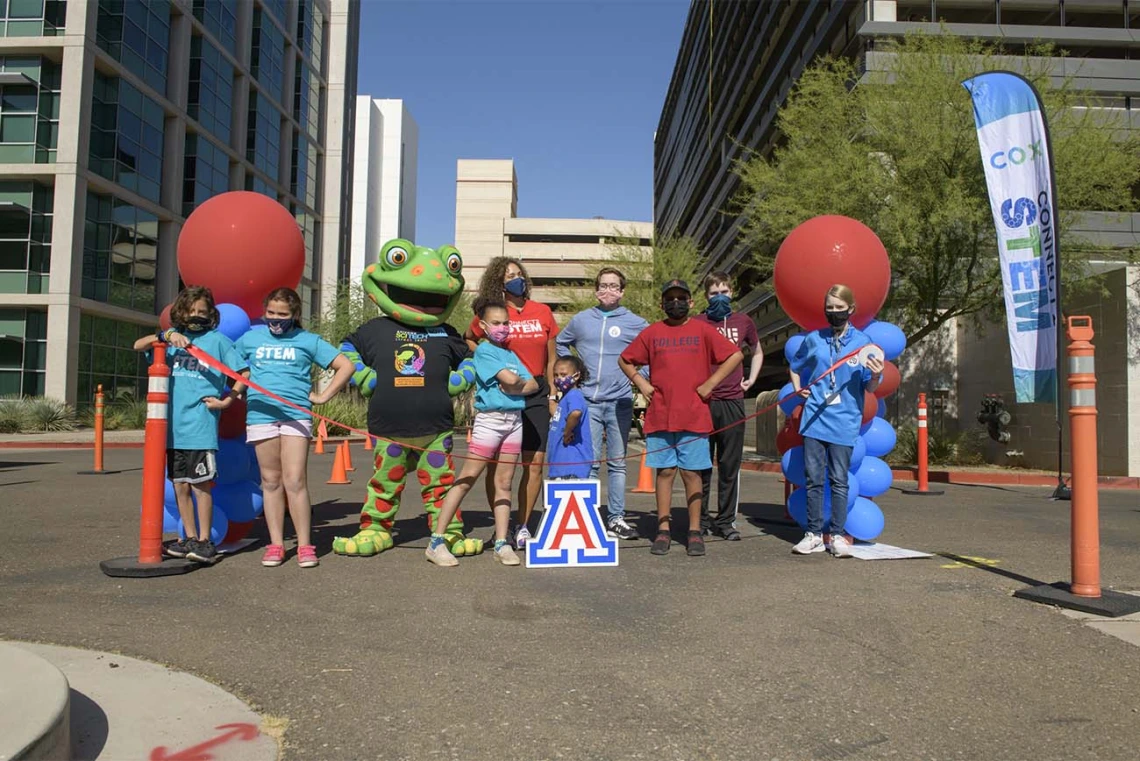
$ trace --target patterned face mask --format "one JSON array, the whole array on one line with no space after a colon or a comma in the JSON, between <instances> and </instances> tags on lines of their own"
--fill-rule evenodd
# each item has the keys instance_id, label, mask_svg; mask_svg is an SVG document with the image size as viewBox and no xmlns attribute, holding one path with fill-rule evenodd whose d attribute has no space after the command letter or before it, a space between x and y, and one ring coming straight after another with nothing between
<instances>
[{"instance_id":1,"label":"patterned face mask","mask_svg":"<svg viewBox=\"0 0 1140 761\"><path fill-rule=\"evenodd\" d=\"M292 318L283 318L279 319L267 319L266 324L271 334L276 335L282 335L286 333L293 327L294 321Z\"/></svg>"}]
</instances>

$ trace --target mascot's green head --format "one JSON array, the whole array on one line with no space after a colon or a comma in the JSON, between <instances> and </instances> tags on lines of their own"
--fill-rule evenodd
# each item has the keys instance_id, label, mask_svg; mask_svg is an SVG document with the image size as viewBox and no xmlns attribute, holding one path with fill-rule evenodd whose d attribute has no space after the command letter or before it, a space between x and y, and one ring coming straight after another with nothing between
<instances>
[{"instance_id":1,"label":"mascot's green head","mask_svg":"<svg viewBox=\"0 0 1140 761\"><path fill-rule=\"evenodd\" d=\"M462 275L462 260L458 251L452 246L445 245L437 249L420 247L407 240L393 239L382 247L376 264L368 265L362 277L363 287L368 296L387 315L403 324L430 327L443 324L461 298L465 280Z\"/></svg>"}]
</instances>

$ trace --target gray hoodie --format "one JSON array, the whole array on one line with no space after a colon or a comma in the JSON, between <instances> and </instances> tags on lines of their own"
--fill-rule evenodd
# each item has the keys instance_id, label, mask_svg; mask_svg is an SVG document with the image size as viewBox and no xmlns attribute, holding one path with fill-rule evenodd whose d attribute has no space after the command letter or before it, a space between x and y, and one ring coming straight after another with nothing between
<instances>
[{"instance_id":1,"label":"gray hoodie","mask_svg":"<svg viewBox=\"0 0 1140 761\"><path fill-rule=\"evenodd\" d=\"M556 338L558 356L568 356L572 347L585 364L590 378L580 389L589 403L631 398L632 393L630 382L617 364L621 353L648 324L645 320L623 307L619 306L606 312L596 307L578 313L564 326Z\"/></svg>"}]
</instances>

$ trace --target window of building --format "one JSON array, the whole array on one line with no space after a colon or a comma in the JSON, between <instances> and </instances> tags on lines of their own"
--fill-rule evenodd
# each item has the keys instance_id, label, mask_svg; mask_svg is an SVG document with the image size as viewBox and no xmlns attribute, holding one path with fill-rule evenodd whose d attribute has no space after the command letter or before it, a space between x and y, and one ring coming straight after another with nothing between
<instances>
[{"instance_id":1,"label":"window of building","mask_svg":"<svg viewBox=\"0 0 1140 761\"><path fill-rule=\"evenodd\" d=\"M190 73L188 96L188 114L222 142L228 145L231 133L234 69L217 48L199 36L193 36L191 43Z\"/></svg>"},{"instance_id":2,"label":"window of building","mask_svg":"<svg viewBox=\"0 0 1140 761\"><path fill-rule=\"evenodd\" d=\"M316 281L318 275L316 265L319 255L319 223L315 216L301 209L295 204L290 203L289 208L302 232L306 253L306 258L303 276L309 280Z\"/></svg>"},{"instance_id":3,"label":"window of building","mask_svg":"<svg viewBox=\"0 0 1140 761\"><path fill-rule=\"evenodd\" d=\"M298 62L296 68L293 115L295 120L302 126L311 139L318 140L320 136L321 116L321 105L320 80L312 70L304 62Z\"/></svg>"},{"instance_id":4,"label":"window of building","mask_svg":"<svg viewBox=\"0 0 1140 761\"><path fill-rule=\"evenodd\" d=\"M0 181L0 293L18 293L39 294L48 292L52 237L54 190L52 186L35 181Z\"/></svg>"},{"instance_id":5,"label":"window of building","mask_svg":"<svg viewBox=\"0 0 1140 761\"><path fill-rule=\"evenodd\" d=\"M1077 27L1110 28L1122 29L1126 27L1127 21L1127 13L1124 2L1120 0L1065 0L1063 7L1064 26Z\"/></svg>"},{"instance_id":6,"label":"window of building","mask_svg":"<svg viewBox=\"0 0 1140 761\"><path fill-rule=\"evenodd\" d=\"M88 192L85 219L82 293L84 297L154 314L156 297L155 290L156 259L158 244L158 223L156 217L120 199Z\"/></svg>"},{"instance_id":7,"label":"window of building","mask_svg":"<svg viewBox=\"0 0 1140 761\"><path fill-rule=\"evenodd\" d=\"M235 38L236 19L235 14L235 4L230 0L193 0L193 14L229 53L236 55Z\"/></svg>"},{"instance_id":8,"label":"window of building","mask_svg":"<svg viewBox=\"0 0 1140 761\"><path fill-rule=\"evenodd\" d=\"M900 22L930 22L935 18L933 9L934 3L932 0L899 0L896 4L896 20Z\"/></svg>"},{"instance_id":9,"label":"window of building","mask_svg":"<svg viewBox=\"0 0 1140 761\"><path fill-rule=\"evenodd\" d=\"M0 85L0 163L54 163L59 132L60 67L52 61L38 57L25 57L9 56L0 58L0 72L23 74L25 83Z\"/></svg>"},{"instance_id":10,"label":"window of building","mask_svg":"<svg viewBox=\"0 0 1140 761\"><path fill-rule=\"evenodd\" d=\"M83 313L80 320L77 397L80 401L93 398L97 385L102 384L104 393L111 398L128 391L140 398L146 393L147 379L147 365L145 354L134 350L133 342L148 330L135 324Z\"/></svg>"},{"instance_id":11,"label":"window of building","mask_svg":"<svg viewBox=\"0 0 1140 761\"><path fill-rule=\"evenodd\" d=\"M133 0L99 0L96 39L99 46L159 93L165 95L170 33L170 0L150 0L144 3Z\"/></svg>"},{"instance_id":12,"label":"window of building","mask_svg":"<svg viewBox=\"0 0 1140 761\"><path fill-rule=\"evenodd\" d=\"M290 192L298 199L311 208L316 208L320 182L318 150L315 145L307 140L298 133L294 133L291 155L291 173Z\"/></svg>"},{"instance_id":13,"label":"window of building","mask_svg":"<svg viewBox=\"0 0 1140 761\"><path fill-rule=\"evenodd\" d=\"M96 72L93 85L92 120L89 165L91 170L156 203L160 201L164 131L164 113L162 107L125 81Z\"/></svg>"},{"instance_id":14,"label":"window of building","mask_svg":"<svg viewBox=\"0 0 1140 761\"><path fill-rule=\"evenodd\" d=\"M251 57L251 73L272 99L279 103L285 102L282 94L284 83L284 35L272 21L263 15L261 8L254 10Z\"/></svg>"},{"instance_id":15,"label":"window of building","mask_svg":"<svg viewBox=\"0 0 1140 761\"><path fill-rule=\"evenodd\" d=\"M323 75L325 71L323 58L325 19L323 13L315 0L301 0L298 4L298 14L296 35L297 43L304 58L318 71Z\"/></svg>"},{"instance_id":16,"label":"window of building","mask_svg":"<svg viewBox=\"0 0 1140 761\"><path fill-rule=\"evenodd\" d=\"M224 150L202 136L191 133L186 136L183 189L182 212L187 218L197 206L213 196L227 191L229 182L229 159Z\"/></svg>"},{"instance_id":17,"label":"window of building","mask_svg":"<svg viewBox=\"0 0 1140 761\"><path fill-rule=\"evenodd\" d=\"M247 172L245 182L245 190L260 193L277 201L277 193L270 184L266 182L259 176L251 172Z\"/></svg>"},{"instance_id":18,"label":"window of building","mask_svg":"<svg viewBox=\"0 0 1140 761\"><path fill-rule=\"evenodd\" d=\"M0 3L0 36L19 37L58 36L64 33L66 10L66 0L7 0Z\"/></svg>"},{"instance_id":19,"label":"window of building","mask_svg":"<svg viewBox=\"0 0 1140 761\"><path fill-rule=\"evenodd\" d=\"M0 309L0 396L22 395L39 396L44 395L44 386L46 351L46 332L47 316L45 311L15 309Z\"/></svg>"},{"instance_id":20,"label":"window of building","mask_svg":"<svg viewBox=\"0 0 1140 761\"><path fill-rule=\"evenodd\" d=\"M282 114L263 94L250 92L247 138L247 159L258 169L275 181L279 180Z\"/></svg>"},{"instance_id":21,"label":"window of building","mask_svg":"<svg viewBox=\"0 0 1140 761\"><path fill-rule=\"evenodd\" d=\"M998 4L998 23L1005 25L1027 25L1056 26L1061 23L1061 3L1057 0L1001 0ZM938 3L939 13L941 17L943 0ZM964 8L961 13L968 13Z\"/></svg>"},{"instance_id":22,"label":"window of building","mask_svg":"<svg viewBox=\"0 0 1140 761\"><path fill-rule=\"evenodd\" d=\"M262 4L278 21L282 27L286 26L287 21L286 4L286 0L262 0Z\"/></svg>"}]
</instances>

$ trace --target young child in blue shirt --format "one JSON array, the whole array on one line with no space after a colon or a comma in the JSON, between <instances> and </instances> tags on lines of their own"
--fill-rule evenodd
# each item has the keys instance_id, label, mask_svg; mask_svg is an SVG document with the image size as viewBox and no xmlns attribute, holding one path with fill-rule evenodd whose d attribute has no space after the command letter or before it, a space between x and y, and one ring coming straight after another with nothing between
<instances>
[{"instance_id":1,"label":"young child in blue shirt","mask_svg":"<svg viewBox=\"0 0 1140 761\"><path fill-rule=\"evenodd\" d=\"M354 371L354 364L329 342L301 328L301 299L294 289L278 288L266 296L264 318L266 328L253 328L238 339L235 349L244 361L250 381L303 409L287 405L250 387L247 404L247 441L254 444L261 475L265 518L271 541L261 560L262 566L275 567L284 563L284 516L287 505L297 536L297 558L299 567L308 568L320 564L315 549L310 542L311 504L307 486L307 465L312 427L311 415L307 412L313 405L326 403L347 385ZM312 368L314 364L335 370L335 374L324 390L318 393L312 390Z\"/></svg>"},{"instance_id":2,"label":"young child in blue shirt","mask_svg":"<svg viewBox=\"0 0 1140 761\"><path fill-rule=\"evenodd\" d=\"M515 353L505 348L510 332L508 311L504 301L487 299L479 301L476 311L482 329L487 338L477 346L474 355L476 382L475 407L477 411L473 426L467 462L445 497L436 524L436 528L448 526L475 482L483 473L489 461L495 460L493 511L495 528L494 558L504 565L520 565L519 558L507 541L511 502L511 486L516 464L521 454L522 438L522 413L526 406L526 397L538 391L538 383ZM426 554L427 560L439 566L450 567L459 564L447 546L443 533L433 533Z\"/></svg>"},{"instance_id":3,"label":"young child in blue shirt","mask_svg":"<svg viewBox=\"0 0 1140 761\"><path fill-rule=\"evenodd\" d=\"M578 386L588 381L588 372L583 361L578 356L571 355L558 358L554 366L554 386L562 396L551 420L547 460L549 467L548 476L552 479L585 479L590 477L594 454L586 400Z\"/></svg>"},{"instance_id":4,"label":"young child in blue shirt","mask_svg":"<svg viewBox=\"0 0 1140 761\"><path fill-rule=\"evenodd\" d=\"M134 350L147 352L149 358L154 344L159 341L167 344L166 357L171 369L169 384L170 420L166 453L167 475L173 485L185 537L163 546L166 555L212 565L218 558L217 549L210 538L213 508L212 487L217 474L218 425L221 412L232 404L233 396L225 393L225 376L201 363L186 351L186 347L193 345L235 369L244 367L230 340L216 330L220 317L210 289L202 287L187 287L179 294L171 308L171 328L137 339ZM237 384L234 392L240 392L241 386ZM195 521L195 501L197 505L197 521Z\"/></svg>"}]
</instances>

